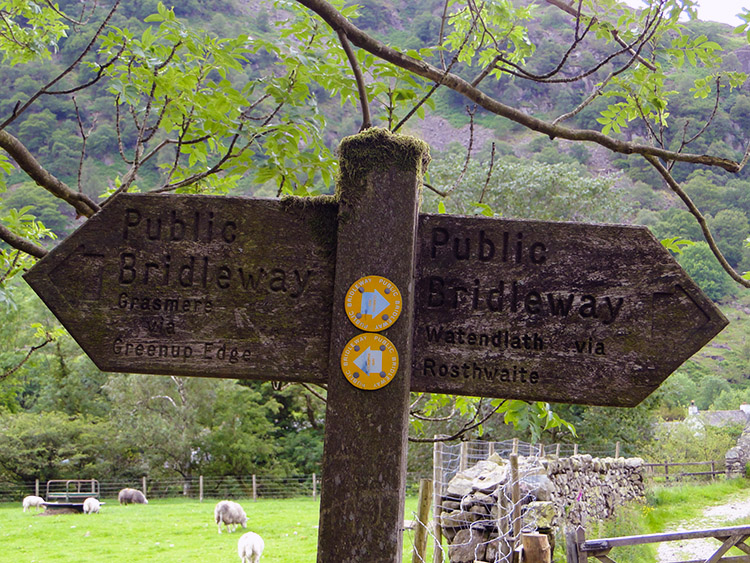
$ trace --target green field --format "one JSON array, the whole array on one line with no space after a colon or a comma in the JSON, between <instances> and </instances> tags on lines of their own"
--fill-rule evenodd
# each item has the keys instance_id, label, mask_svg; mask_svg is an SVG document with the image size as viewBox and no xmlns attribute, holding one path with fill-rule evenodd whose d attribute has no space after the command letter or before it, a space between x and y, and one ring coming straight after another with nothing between
<instances>
[{"instance_id":1,"label":"green field","mask_svg":"<svg viewBox=\"0 0 750 563\"><path fill-rule=\"evenodd\" d=\"M218 562L239 561L236 545L243 529L231 534L218 534L213 519L214 500L170 499L152 499L148 505L118 505L115 499L106 499L100 513L92 515L70 514L50 516L22 511L21 502L0 504L0 562L15 563L75 563L104 560L108 563L159 562ZM258 532L266 542L262 563L310 563L316 561L317 533L319 502L308 498L275 500L239 500L248 515L248 530ZM413 532L407 531L404 537L404 561L410 561ZM406 507L406 519L414 518L412 514L416 509L416 499L409 498Z\"/></svg>"}]
</instances>

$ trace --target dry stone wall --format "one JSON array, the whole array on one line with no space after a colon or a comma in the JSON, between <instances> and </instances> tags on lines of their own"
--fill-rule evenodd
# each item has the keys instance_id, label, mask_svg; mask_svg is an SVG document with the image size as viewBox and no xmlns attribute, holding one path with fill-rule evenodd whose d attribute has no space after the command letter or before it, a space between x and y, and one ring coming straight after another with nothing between
<instances>
[{"instance_id":1,"label":"dry stone wall","mask_svg":"<svg viewBox=\"0 0 750 563\"><path fill-rule=\"evenodd\" d=\"M449 483L442 496L440 521L443 535L450 541L449 556L451 563L497 562L510 560L515 520L523 531L539 531L550 534L550 540L554 538L554 531L570 525L585 525L590 521L611 518L618 507L630 501L644 500L643 461L639 458L593 458L589 455L579 455L568 458L518 458L519 500L514 511L512 474L509 461L494 455L457 474Z\"/></svg>"}]
</instances>

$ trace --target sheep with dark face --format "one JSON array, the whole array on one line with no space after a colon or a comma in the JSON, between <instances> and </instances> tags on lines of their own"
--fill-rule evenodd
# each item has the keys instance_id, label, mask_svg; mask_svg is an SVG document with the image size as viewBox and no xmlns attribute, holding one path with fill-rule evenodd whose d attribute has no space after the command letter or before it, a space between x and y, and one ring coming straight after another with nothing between
<instances>
[{"instance_id":1,"label":"sheep with dark face","mask_svg":"<svg viewBox=\"0 0 750 563\"><path fill-rule=\"evenodd\" d=\"M232 501L223 500L216 504L214 513L215 517L215 521L218 527L218 533L221 533L221 524L223 523L230 534L240 524L243 528L247 528L247 517L244 511L240 505Z\"/></svg>"},{"instance_id":2,"label":"sheep with dark face","mask_svg":"<svg viewBox=\"0 0 750 563\"><path fill-rule=\"evenodd\" d=\"M136 489L129 488L125 488L120 491L118 495L118 500L120 504L129 504L133 503L140 504L148 504L148 501L145 496L142 492Z\"/></svg>"},{"instance_id":3,"label":"sheep with dark face","mask_svg":"<svg viewBox=\"0 0 750 563\"><path fill-rule=\"evenodd\" d=\"M23 510L25 512L31 508L34 507L38 509L43 508L44 499L38 496L31 495L25 497L22 502Z\"/></svg>"},{"instance_id":4,"label":"sheep with dark face","mask_svg":"<svg viewBox=\"0 0 750 563\"><path fill-rule=\"evenodd\" d=\"M84 500L83 506L83 514L90 514L99 513L100 508L101 504L99 500L93 497L89 497Z\"/></svg>"},{"instance_id":5,"label":"sheep with dark face","mask_svg":"<svg viewBox=\"0 0 750 563\"><path fill-rule=\"evenodd\" d=\"M259 563L264 547L264 541L256 532L248 532L242 535L238 542L238 554L241 559L242 563Z\"/></svg>"}]
</instances>

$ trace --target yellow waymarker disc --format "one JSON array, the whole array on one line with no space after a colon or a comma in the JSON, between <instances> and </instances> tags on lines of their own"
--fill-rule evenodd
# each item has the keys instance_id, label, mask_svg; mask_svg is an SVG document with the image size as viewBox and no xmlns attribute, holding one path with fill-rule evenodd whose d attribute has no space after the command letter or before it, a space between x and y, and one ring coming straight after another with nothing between
<instances>
[{"instance_id":1,"label":"yellow waymarker disc","mask_svg":"<svg viewBox=\"0 0 750 563\"><path fill-rule=\"evenodd\" d=\"M347 292L345 300L345 308L347 316L352 323L362 330L370 332L379 332L391 326L398 319L402 309L402 295L394 283L382 276L366 276L356 281Z\"/></svg>"},{"instance_id":2,"label":"yellow waymarker disc","mask_svg":"<svg viewBox=\"0 0 750 563\"><path fill-rule=\"evenodd\" d=\"M348 342L341 355L341 369L348 381L354 386L364 390L374 390L382 388L390 382L396 374L399 362L398 353L393 343L381 335L370 333L364 333L355 337Z\"/></svg>"}]
</instances>

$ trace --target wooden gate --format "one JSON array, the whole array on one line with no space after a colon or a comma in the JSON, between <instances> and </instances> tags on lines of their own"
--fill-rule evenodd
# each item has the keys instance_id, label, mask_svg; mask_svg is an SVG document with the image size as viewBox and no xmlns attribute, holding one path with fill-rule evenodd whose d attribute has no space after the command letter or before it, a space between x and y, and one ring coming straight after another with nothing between
<instances>
[{"instance_id":1,"label":"wooden gate","mask_svg":"<svg viewBox=\"0 0 750 563\"><path fill-rule=\"evenodd\" d=\"M733 527L694 531L674 532L633 536L586 540L584 530L580 527L567 535L567 563L585 563L588 558L594 558L606 563L618 563L610 555L610 550L617 547L682 540L713 538L717 539L720 544L714 553L706 559L688 560L669 563L750 563L750 547L745 543L750 535L750 525ZM745 555L729 556L724 556L733 547L738 548Z\"/></svg>"}]
</instances>

